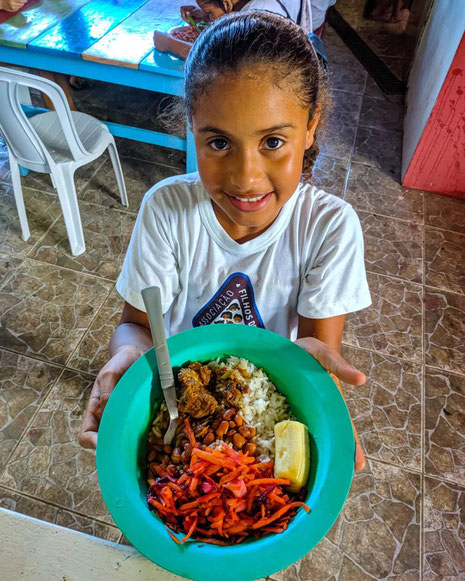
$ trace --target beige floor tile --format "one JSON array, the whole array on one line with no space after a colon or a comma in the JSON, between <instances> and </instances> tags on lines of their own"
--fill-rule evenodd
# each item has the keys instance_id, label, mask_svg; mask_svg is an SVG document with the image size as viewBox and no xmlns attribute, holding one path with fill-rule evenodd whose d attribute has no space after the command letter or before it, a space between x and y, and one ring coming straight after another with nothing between
<instances>
[{"instance_id":1,"label":"beige floor tile","mask_svg":"<svg viewBox=\"0 0 465 581\"><path fill-rule=\"evenodd\" d=\"M465 408L465 377L434 370L427 367L425 375L425 473L444 478L465 486L465 432L464 428Z\"/></svg>"},{"instance_id":2,"label":"beige floor tile","mask_svg":"<svg viewBox=\"0 0 465 581\"><path fill-rule=\"evenodd\" d=\"M351 92L359 94L364 92L367 75L367 72L362 68L356 68L355 70L351 67L347 67L336 64L331 64L328 69L329 83L330 90L339 90Z\"/></svg>"},{"instance_id":3,"label":"beige floor tile","mask_svg":"<svg viewBox=\"0 0 465 581\"><path fill-rule=\"evenodd\" d=\"M396 131L402 131L403 117L403 103L398 103L385 101L365 94L363 98L360 115L360 126L373 127L380 129Z\"/></svg>"},{"instance_id":4,"label":"beige floor tile","mask_svg":"<svg viewBox=\"0 0 465 581\"><path fill-rule=\"evenodd\" d=\"M465 488L443 482L426 477L424 481L424 560L423 565L424 569L423 581L463 581L465 574Z\"/></svg>"},{"instance_id":5,"label":"beige floor tile","mask_svg":"<svg viewBox=\"0 0 465 581\"><path fill-rule=\"evenodd\" d=\"M341 579L362 581L374 579L419 580L420 548L420 475L374 461L369 461L364 471L355 475L351 490L341 515L330 532L300 563L299 581L325 581L331 579Z\"/></svg>"},{"instance_id":6,"label":"beige floor tile","mask_svg":"<svg viewBox=\"0 0 465 581\"><path fill-rule=\"evenodd\" d=\"M326 121L319 130L317 137L321 154L325 156L342 160L348 161L352 152L359 116L362 98L361 94L350 93L345 91L334 91L332 95L332 101L328 111L326 113Z\"/></svg>"},{"instance_id":7,"label":"beige floor tile","mask_svg":"<svg viewBox=\"0 0 465 581\"><path fill-rule=\"evenodd\" d=\"M423 192L404 188L401 184L388 173L378 168L362 164L352 163L350 169L346 193L344 199L353 205L355 209L405 220L409 220L415 223L423 224Z\"/></svg>"},{"instance_id":8,"label":"beige floor tile","mask_svg":"<svg viewBox=\"0 0 465 581\"><path fill-rule=\"evenodd\" d=\"M19 266L22 262L22 259L17 257L5 254L0 252L0 288L5 283L8 278Z\"/></svg>"},{"instance_id":9,"label":"beige floor tile","mask_svg":"<svg viewBox=\"0 0 465 581\"><path fill-rule=\"evenodd\" d=\"M2 472L14 448L21 438L35 412L36 412L61 372L61 368L0 349L0 473Z\"/></svg>"},{"instance_id":10,"label":"beige floor tile","mask_svg":"<svg viewBox=\"0 0 465 581\"><path fill-rule=\"evenodd\" d=\"M425 192L425 224L434 227L461 233L465 233L465 200L434 193Z\"/></svg>"},{"instance_id":11,"label":"beige floor tile","mask_svg":"<svg viewBox=\"0 0 465 581\"><path fill-rule=\"evenodd\" d=\"M121 532L114 526L108 525L83 516L51 505L41 501L37 500L0 486L0 506L7 509L48 522L72 529L110 541L118 542Z\"/></svg>"},{"instance_id":12,"label":"beige floor tile","mask_svg":"<svg viewBox=\"0 0 465 581\"><path fill-rule=\"evenodd\" d=\"M122 157L123 168L129 204L127 208L121 205L120 198L115 176L110 161L103 166L102 171L97 172L79 197L84 201L131 213L137 213L144 195L156 183L164 179L180 173L178 169L134 159ZM138 168L142 168L139 173Z\"/></svg>"},{"instance_id":13,"label":"beige floor tile","mask_svg":"<svg viewBox=\"0 0 465 581\"><path fill-rule=\"evenodd\" d=\"M270 581L299 581L299 577L298 570L300 566L300 561L298 564L294 564L279 572L273 574L269 576Z\"/></svg>"},{"instance_id":14,"label":"beige floor tile","mask_svg":"<svg viewBox=\"0 0 465 581\"><path fill-rule=\"evenodd\" d=\"M382 169L387 175L391 175L396 180L400 181L401 157L402 133L395 131L389 131L379 128L358 126L352 158L352 161L369 165Z\"/></svg>"},{"instance_id":15,"label":"beige floor tile","mask_svg":"<svg viewBox=\"0 0 465 581\"><path fill-rule=\"evenodd\" d=\"M463 234L425 227L425 284L431 286L458 293L465 294L465 233Z\"/></svg>"},{"instance_id":16,"label":"beige floor tile","mask_svg":"<svg viewBox=\"0 0 465 581\"><path fill-rule=\"evenodd\" d=\"M423 277L422 268L423 264L422 255L423 227L415 223L403 221L359 211L358 212L364 234L365 250L365 262L367 270L379 274L398 277L413 282L422 283Z\"/></svg>"},{"instance_id":17,"label":"beige floor tile","mask_svg":"<svg viewBox=\"0 0 465 581\"><path fill-rule=\"evenodd\" d=\"M421 470L422 465L421 434L422 427L421 418L422 383L421 365L399 360L379 354L349 347L344 345L342 351L343 357L367 375L367 383L363 386L352 386L344 383L344 392L347 404L366 455L408 469Z\"/></svg>"},{"instance_id":18,"label":"beige floor tile","mask_svg":"<svg viewBox=\"0 0 465 581\"><path fill-rule=\"evenodd\" d=\"M369 273L367 277L372 297L372 305L365 309L348 315L343 342L347 344L356 347L367 349L380 353L418 362L422 362L422 287L416 284Z\"/></svg>"},{"instance_id":19,"label":"beige floor tile","mask_svg":"<svg viewBox=\"0 0 465 581\"><path fill-rule=\"evenodd\" d=\"M340 160L327 157L323 155L319 155L313 168L313 174L311 180L311 184L328 192L342 198L344 193L346 177L348 170L348 164Z\"/></svg>"},{"instance_id":20,"label":"beige floor tile","mask_svg":"<svg viewBox=\"0 0 465 581\"><path fill-rule=\"evenodd\" d=\"M346 45L334 30L334 29L327 24L322 38L324 42L328 58L329 67L336 65L345 67L347 69L359 72L364 71L364 68Z\"/></svg>"},{"instance_id":21,"label":"beige floor tile","mask_svg":"<svg viewBox=\"0 0 465 581\"><path fill-rule=\"evenodd\" d=\"M64 364L91 323L110 291L111 283L98 278L27 259L8 281L0 293L0 346L11 350L59 364Z\"/></svg>"},{"instance_id":22,"label":"beige floor tile","mask_svg":"<svg viewBox=\"0 0 465 581\"><path fill-rule=\"evenodd\" d=\"M427 289L425 295L425 364L441 368L445 370L465 375L465 297L461 295Z\"/></svg>"},{"instance_id":23,"label":"beige floor tile","mask_svg":"<svg viewBox=\"0 0 465 581\"><path fill-rule=\"evenodd\" d=\"M31 236L27 241L23 240L15 201L12 186L8 184L0 184L0 249L2 253L21 258L26 256L33 248L36 243L48 230L60 214L60 208L56 196L42 191L23 188L23 194Z\"/></svg>"},{"instance_id":24,"label":"beige floor tile","mask_svg":"<svg viewBox=\"0 0 465 581\"><path fill-rule=\"evenodd\" d=\"M83 416L94 378L66 369L45 401L26 434L20 442L9 462L0 481L3 485L47 502L55 504L95 519L113 524L102 498L97 477L94 452L81 448L77 440Z\"/></svg>"},{"instance_id":25,"label":"beige floor tile","mask_svg":"<svg viewBox=\"0 0 465 581\"><path fill-rule=\"evenodd\" d=\"M80 203L80 214L85 240L86 249L84 253L78 256L72 256L70 249L69 240L63 220L59 220L28 256L33 259L50 264L115 280L119 274L129 242L135 220L134 215L106 208L97 208L92 204Z\"/></svg>"},{"instance_id":26,"label":"beige floor tile","mask_svg":"<svg viewBox=\"0 0 465 581\"><path fill-rule=\"evenodd\" d=\"M89 328L72 357L68 362L68 367L80 370L88 373L97 374L109 359L108 351L110 339L114 330L118 326L124 305L124 301L115 289L105 302L98 315Z\"/></svg>"},{"instance_id":27,"label":"beige floor tile","mask_svg":"<svg viewBox=\"0 0 465 581\"><path fill-rule=\"evenodd\" d=\"M129 157L171 167L173 171L177 171L184 174L186 170L186 153L182 151L161 147L146 143L126 139L116 138L117 147L121 156Z\"/></svg>"}]
</instances>

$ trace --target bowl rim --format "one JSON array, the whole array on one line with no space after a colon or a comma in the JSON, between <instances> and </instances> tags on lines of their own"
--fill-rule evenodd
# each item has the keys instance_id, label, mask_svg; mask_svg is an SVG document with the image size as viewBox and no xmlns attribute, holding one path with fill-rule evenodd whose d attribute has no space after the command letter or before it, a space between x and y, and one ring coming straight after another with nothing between
<instances>
[{"instance_id":1,"label":"bowl rim","mask_svg":"<svg viewBox=\"0 0 465 581\"><path fill-rule=\"evenodd\" d=\"M267 330L241 325L211 325L187 330L168 339L168 345L171 353L175 353L178 346L189 342L195 347L215 336L229 335L235 340L259 342L261 346L285 347L287 357L292 356L293 363L303 366L296 372L316 374L322 397L331 403L332 414L326 414L326 421L334 439L346 452L336 464L333 457L328 459L327 470L331 477L320 490L317 498L321 503L331 502L331 518L327 517L323 527L309 517L316 512L315 505L308 516L299 511L287 530L281 534L271 534L255 540L225 547L194 541L178 546L166 535L164 522L140 502L140 494L127 495L124 479L113 470L119 459L118 424L127 407L127 391L124 386L132 381L142 367L149 373L154 373L153 383L157 384L156 364L153 347L132 365L119 381L107 404L100 426L97 448L97 471L103 498L111 515L119 528L132 544L149 559L172 573L200 581L216 579L209 574L214 560L220 560L222 565L221 581L245 581L267 576L290 565L308 553L327 533L339 515L348 494L353 476L355 445L351 420L344 400L338 388L329 375L317 361L304 350L286 338ZM141 522L146 523L157 537L155 544L141 539ZM298 528L300 537L289 533ZM310 543L304 542L307 535L312 539Z\"/></svg>"}]
</instances>

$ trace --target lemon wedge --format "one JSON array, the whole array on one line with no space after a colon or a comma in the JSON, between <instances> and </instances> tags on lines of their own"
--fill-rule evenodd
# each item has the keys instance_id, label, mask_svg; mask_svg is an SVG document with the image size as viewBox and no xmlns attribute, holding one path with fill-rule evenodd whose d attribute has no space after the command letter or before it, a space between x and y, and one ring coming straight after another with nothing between
<instances>
[{"instance_id":1,"label":"lemon wedge","mask_svg":"<svg viewBox=\"0 0 465 581\"><path fill-rule=\"evenodd\" d=\"M285 420L274 425L275 441L275 460L274 473L276 478L286 478L290 480L291 484L287 487L290 492L297 492L306 484L308 477L310 465L310 450L308 432L307 426L299 422L290 420Z\"/></svg>"}]
</instances>

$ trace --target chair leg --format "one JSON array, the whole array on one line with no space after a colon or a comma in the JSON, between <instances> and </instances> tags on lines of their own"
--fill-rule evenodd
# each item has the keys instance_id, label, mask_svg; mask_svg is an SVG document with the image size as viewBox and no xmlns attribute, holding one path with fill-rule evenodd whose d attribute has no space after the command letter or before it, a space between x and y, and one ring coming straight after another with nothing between
<instances>
[{"instance_id":1,"label":"chair leg","mask_svg":"<svg viewBox=\"0 0 465 581\"><path fill-rule=\"evenodd\" d=\"M20 168L14 157L8 151L9 155L10 169L13 188L19 219L22 233L22 237L26 242L30 237L30 232L24 202L20 174Z\"/></svg>"},{"instance_id":2,"label":"chair leg","mask_svg":"<svg viewBox=\"0 0 465 581\"><path fill-rule=\"evenodd\" d=\"M129 206L124 178L120 161L118 153L114 141L109 143L108 149L115 174L120 194L122 206L123 205L127 207Z\"/></svg>"},{"instance_id":3,"label":"chair leg","mask_svg":"<svg viewBox=\"0 0 465 581\"><path fill-rule=\"evenodd\" d=\"M76 192L74 182L74 173L67 166L60 166L54 169L54 180L62 210L72 253L75 257L85 252L85 244Z\"/></svg>"}]
</instances>

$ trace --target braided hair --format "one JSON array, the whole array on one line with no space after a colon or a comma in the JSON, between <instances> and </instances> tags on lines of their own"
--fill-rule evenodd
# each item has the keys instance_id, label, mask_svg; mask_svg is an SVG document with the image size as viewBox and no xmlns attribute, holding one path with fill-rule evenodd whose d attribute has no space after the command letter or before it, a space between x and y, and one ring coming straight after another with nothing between
<instances>
[{"instance_id":1,"label":"braided hair","mask_svg":"<svg viewBox=\"0 0 465 581\"><path fill-rule=\"evenodd\" d=\"M201 96L220 74L235 73L251 65L265 65L273 76L273 80L278 85L286 80L302 107L307 108L309 122L323 110L329 99L325 78L320 68L317 56L309 38L301 28L290 20L268 11L256 10L229 14L217 20L201 34L190 52L185 65L185 102L188 118L191 123L195 106ZM310 178L319 149L315 138L312 146L305 152L302 172L305 179Z\"/></svg>"}]
</instances>

